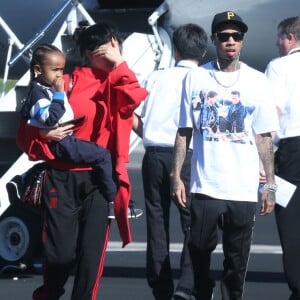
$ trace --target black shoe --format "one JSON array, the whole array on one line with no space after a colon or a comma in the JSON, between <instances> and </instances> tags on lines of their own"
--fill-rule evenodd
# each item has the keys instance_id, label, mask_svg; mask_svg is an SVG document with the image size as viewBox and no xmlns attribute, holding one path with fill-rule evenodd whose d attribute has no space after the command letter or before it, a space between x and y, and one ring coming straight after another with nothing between
<instances>
[{"instance_id":1,"label":"black shoe","mask_svg":"<svg viewBox=\"0 0 300 300\"><path fill-rule=\"evenodd\" d=\"M173 296L173 299L176 300L196 300L196 298L194 296L187 293L183 291L179 290L177 292L176 290Z\"/></svg>"},{"instance_id":2,"label":"black shoe","mask_svg":"<svg viewBox=\"0 0 300 300\"><path fill-rule=\"evenodd\" d=\"M24 180L22 176L20 175L16 175L16 176L12 178L8 183L7 181L6 188L9 196L9 200L11 203L12 204L16 202L20 201L24 194Z\"/></svg>"},{"instance_id":3,"label":"black shoe","mask_svg":"<svg viewBox=\"0 0 300 300\"><path fill-rule=\"evenodd\" d=\"M213 293L208 296L203 297L205 298L201 297L200 298L196 296L192 296L192 298L190 299L197 300L203 300L201 299L206 300L213 300Z\"/></svg>"},{"instance_id":4,"label":"black shoe","mask_svg":"<svg viewBox=\"0 0 300 300\"><path fill-rule=\"evenodd\" d=\"M300 299L300 295L297 295L293 293L290 297L289 300L299 300Z\"/></svg>"}]
</instances>

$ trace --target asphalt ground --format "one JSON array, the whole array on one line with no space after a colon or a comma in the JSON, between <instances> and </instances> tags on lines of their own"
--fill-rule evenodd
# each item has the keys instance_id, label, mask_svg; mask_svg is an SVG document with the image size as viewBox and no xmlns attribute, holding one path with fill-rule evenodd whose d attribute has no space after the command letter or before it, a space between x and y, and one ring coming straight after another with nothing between
<instances>
[{"instance_id":1,"label":"asphalt ground","mask_svg":"<svg viewBox=\"0 0 300 300\"><path fill-rule=\"evenodd\" d=\"M105 271L101 283L97 300L117 300L121 299L128 300L136 299L153 300L151 293L146 281L144 268L116 268L108 266ZM245 295L244 300L281 300L288 299L288 290L282 273L270 272L253 272L250 267L245 286ZM5 300L27 300L31 299L32 292L36 287L40 285L42 279L40 274L32 273L10 274L2 275L0 279L0 299ZM73 277L71 275L65 287L66 292L61 299L66 300L70 299ZM217 280L214 292L214 300L220 299L219 280ZM217 270L212 272L215 278L219 278L221 272ZM108 261L111 255L108 254ZM177 269L174 276L176 278Z\"/></svg>"},{"instance_id":2,"label":"asphalt ground","mask_svg":"<svg viewBox=\"0 0 300 300\"><path fill-rule=\"evenodd\" d=\"M145 265L146 233L145 214L138 219L131 221L131 225L134 242L122 249L116 223L112 222L110 240L107 253L104 274L99 289L98 300L133 300L138 299L153 300L151 291L147 284ZM244 300L288 300L289 292L282 269L281 258L281 252L274 218L274 214L266 217L257 216L253 239L253 243L245 286ZM0 300L30 300L33 290L41 284L42 280L38 258L34 269L22 271L8 270L0 275ZM137 208L145 209L144 204L141 177L141 162L143 155L143 148L140 144L131 155L131 161L128 167L132 185L132 196L136 203ZM178 212L173 204L171 211L171 256L175 285L178 278L179 270L179 264L182 236L179 224ZM220 244L212 256L212 276L216 281L216 286L214 290L214 300L221 300L220 291L220 282L223 256ZM61 300L69 300L72 288L73 276L71 275L65 287L66 291Z\"/></svg>"}]
</instances>

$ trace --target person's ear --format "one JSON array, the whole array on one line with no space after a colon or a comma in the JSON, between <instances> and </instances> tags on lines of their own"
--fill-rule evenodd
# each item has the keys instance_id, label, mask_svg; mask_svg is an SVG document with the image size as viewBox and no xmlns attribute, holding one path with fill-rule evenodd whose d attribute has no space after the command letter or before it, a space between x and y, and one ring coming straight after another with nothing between
<instances>
[{"instance_id":1,"label":"person's ear","mask_svg":"<svg viewBox=\"0 0 300 300\"><path fill-rule=\"evenodd\" d=\"M212 43L215 45L215 36L212 34L210 38L211 38Z\"/></svg>"},{"instance_id":2,"label":"person's ear","mask_svg":"<svg viewBox=\"0 0 300 300\"><path fill-rule=\"evenodd\" d=\"M119 44L117 40L113 37L111 40L111 43L112 47L117 48L115 47L119 47Z\"/></svg>"},{"instance_id":3,"label":"person's ear","mask_svg":"<svg viewBox=\"0 0 300 300\"><path fill-rule=\"evenodd\" d=\"M181 60L181 56L177 49L174 47L174 57L176 62L179 62L177 61Z\"/></svg>"},{"instance_id":4,"label":"person's ear","mask_svg":"<svg viewBox=\"0 0 300 300\"><path fill-rule=\"evenodd\" d=\"M121 55L122 53L122 44L119 40L114 37L111 39L111 44L113 48L118 48L118 49Z\"/></svg>"},{"instance_id":5,"label":"person's ear","mask_svg":"<svg viewBox=\"0 0 300 300\"><path fill-rule=\"evenodd\" d=\"M292 33L288 33L287 35L286 33L286 37L290 43L294 38L294 35Z\"/></svg>"},{"instance_id":6,"label":"person's ear","mask_svg":"<svg viewBox=\"0 0 300 300\"><path fill-rule=\"evenodd\" d=\"M286 36L290 45L293 47L297 47L297 46L299 42L296 36L292 33L288 33L287 35L286 33Z\"/></svg>"},{"instance_id":7,"label":"person's ear","mask_svg":"<svg viewBox=\"0 0 300 300\"><path fill-rule=\"evenodd\" d=\"M41 74L41 69L40 65L34 65L33 69L34 71L35 77L36 77Z\"/></svg>"}]
</instances>

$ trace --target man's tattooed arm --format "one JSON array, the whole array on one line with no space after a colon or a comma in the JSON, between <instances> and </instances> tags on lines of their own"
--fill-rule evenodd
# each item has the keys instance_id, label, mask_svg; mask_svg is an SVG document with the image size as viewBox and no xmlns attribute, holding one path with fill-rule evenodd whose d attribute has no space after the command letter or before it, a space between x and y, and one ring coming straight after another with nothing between
<instances>
[{"instance_id":1,"label":"man's tattooed arm","mask_svg":"<svg viewBox=\"0 0 300 300\"><path fill-rule=\"evenodd\" d=\"M190 142L192 134L192 128L179 128L177 132L175 141L173 159L172 170L170 175L171 185L171 194L176 202L180 205L184 207L186 202L185 188L180 176L182 167L183 165Z\"/></svg>"},{"instance_id":2,"label":"man's tattooed arm","mask_svg":"<svg viewBox=\"0 0 300 300\"><path fill-rule=\"evenodd\" d=\"M256 134L256 143L258 150L259 156L263 166L265 174L267 185L271 185L271 186L275 184L274 165L274 153L273 146L272 137L271 133L266 133L262 134ZM267 188L266 188L262 196L262 200L261 215L265 215L271 212L275 205L275 192Z\"/></svg>"}]
</instances>

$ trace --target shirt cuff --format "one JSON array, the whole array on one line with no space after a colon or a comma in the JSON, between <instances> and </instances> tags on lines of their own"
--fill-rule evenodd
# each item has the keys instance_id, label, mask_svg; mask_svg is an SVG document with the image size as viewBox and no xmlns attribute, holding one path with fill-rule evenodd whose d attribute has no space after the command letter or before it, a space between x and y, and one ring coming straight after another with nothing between
<instances>
[{"instance_id":1,"label":"shirt cuff","mask_svg":"<svg viewBox=\"0 0 300 300\"><path fill-rule=\"evenodd\" d=\"M56 91L58 92L54 92L53 96L53 100L56 99L54 100L59 100L64 101L65 95L65 93L64 92L60 92Z\"/></svg>"}]
</instances>

